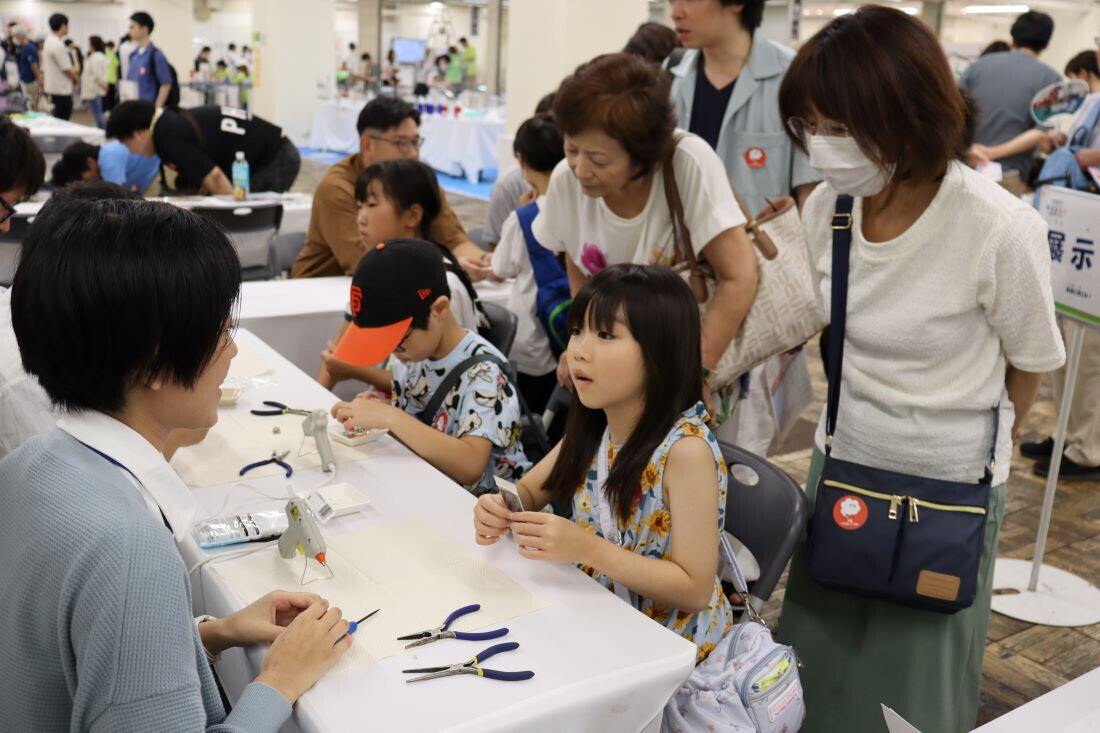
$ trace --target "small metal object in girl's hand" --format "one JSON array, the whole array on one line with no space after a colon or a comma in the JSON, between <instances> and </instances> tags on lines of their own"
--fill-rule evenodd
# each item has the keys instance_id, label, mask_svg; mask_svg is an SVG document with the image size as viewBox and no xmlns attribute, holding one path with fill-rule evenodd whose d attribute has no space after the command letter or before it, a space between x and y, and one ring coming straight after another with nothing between
<instances>
[{"instance_id":1,"label":"small metal object in girl's hand","mask_svg":"<svg viewBox=\"0 0 1100 733\"><path fill-rule=\"evenodd\" d=\"M336 423L332 423L329 427L329 433L333 440L352 447L357 447L373 441L385 435L388 431L385 429L350 427L346 428Z\"/></svg>"}]
</instances>

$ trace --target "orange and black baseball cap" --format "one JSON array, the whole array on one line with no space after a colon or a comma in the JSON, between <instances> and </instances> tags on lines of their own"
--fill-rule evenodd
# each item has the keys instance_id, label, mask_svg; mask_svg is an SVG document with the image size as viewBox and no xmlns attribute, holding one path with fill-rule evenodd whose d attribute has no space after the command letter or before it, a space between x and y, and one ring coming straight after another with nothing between
<instances>
[{"instance_id":1,"label":"orange and black baseball cap","mask_svg":"<svg viewBox=\"0 0 1100 733\"><path fill-rule=\"evenodd\" d=\"M441 295L450 296L443 258L436 244L418 239L396 238L376 244L362 257L353 276L350 291L350 307L352 321L333 353L336 359L356 365L375 365L386 359L403 340L414 321L421 321L429 315L431 306Z\"/></svg>"}]
</instances>

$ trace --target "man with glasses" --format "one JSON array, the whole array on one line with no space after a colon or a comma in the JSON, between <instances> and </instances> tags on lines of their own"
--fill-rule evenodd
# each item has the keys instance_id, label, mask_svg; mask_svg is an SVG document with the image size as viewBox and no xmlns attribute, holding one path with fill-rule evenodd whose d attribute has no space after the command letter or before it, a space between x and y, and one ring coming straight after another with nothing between
<instances>
[{"instance_id":1,"label":"man with glasses","mask_svg":"<svg viewBox=\"0 0 1100 733\"><path fill-rule=\"evenodd\" d=\"M15 206L38 191L43 182L45 174L45 162L42 154L26 130L12 122L8 117L0 115L0 158L4 163L0 168L0 232L9 232L11 218L15 213Z\"/></svg>"},{"instance_id":2,"label":"man with glasses","mask_svg":"<svg viewBox=\"0 0 1100 733\"><path fill-rule=\"evenodd\" d=\"M156 108L152 101L132 100L120 104L113 110L106 127L107 137L119 140L134 154L149 157L158 156L163 164L177 171L176 188L182 191L205 191L212 194L232 195L231 171L236 152L243 152L250 168L250 191L288 191L297 177L301 163L296 146L283 135L281 128L244 110L210 105L178 110Z\"/></svg>"},{"instance_id":3,"label":"man with glasses","mask_svg":"<svg viewBox=\"0 0 1100 733\"><path fill-rule=\"evenodd\" d=\"M33 378L28 376L23 369L19 350L11 324L10 289L0 286L0 459L13 450L27 438L51 427L57 416L51 413L49 400ZM45 177L45 162L42 154L27 132L4 116L0 115L0 193L0 232L9 232L16 204L37 192ZM13 273L0 270L0 281L9 283ZM15 247L10 243L0 243L0 247Z\"/></svg>"},{"instance_id":4,"label":"man with glasses","mask_svg":"<svg viewBox=\"0 0 1100 733\"><path fill-rule=\"evenodd\" d=\"M418 158L422 139L419 134L420 115L414 107L393 96L380 96L368 103L360 113L357 123L360 151L329 168L315 191L307 240L291 269L291 277L313 277L351 275L365 251L360 241L357 223L356 180L366 168L377 162L402 158ZM486 253L471 242L441 190L442 209L431 227L431 238L451 250L474 279L481 279L488 274L488 265L484 260Z\"/></svg>"}]
</instances>

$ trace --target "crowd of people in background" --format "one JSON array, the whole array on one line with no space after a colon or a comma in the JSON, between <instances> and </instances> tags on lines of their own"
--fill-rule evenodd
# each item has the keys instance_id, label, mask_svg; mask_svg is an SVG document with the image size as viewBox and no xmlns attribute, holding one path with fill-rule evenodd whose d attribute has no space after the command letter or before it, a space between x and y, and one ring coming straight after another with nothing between
<instances>
[{"instance_id":1,"label":"crowd of people in background","mask_svg":"<svg viewBox=\"0 0 1100 733\"><path fill-rule=\"evenodd\" d=\"M353 90L362 93L376 93L382 90L396 92L401 86L410 86L414 96L427 96L432 89L442 90L456 94L468 88L476 88L478 81L477 56L475 48L462 36L456 44L435 50L426 44L423 58L414 64L400 64L393 48L388 50L381 64L375 62L369 52L357 56L356 43L348 43L348 51L339 61L336 74L337 90L345 96Z\"/></svg>"},{"instance_id":2,"label":"crowd of people in background","mask_svg":"<svg viewBox=\"0 0 1100 733\"><path fill-rule=\"evenodd\" d=\"M840 417L821 411L805 495L812 504L829 461L848 461L942 481L972 482L989 466L974 603L948 616L824 586L811 573L812 546L802 538L791 562L778 633L801 659L807 731L880 731L884 702L922 730L963 733L976 718L996 552L1012 452L1044 377L1066 360L1050 285L1050 254L1044 220L1010 189L1037 181L1036 156L1067 144L1067 135L1042 130L1030 115L1033 97L1063 76L1040 60L1054 30L1050 16L1029 10L1011 25L1011 44L988 49L956 79L933 32L896 8L869 6L834 19L796 52L759 36L764 0L672 1L670 28L645 23L622 49L581 63L517 128L512 149L519 167L494 185L486 230L493 252L473 243L421 153L420 112L399 94L378 94L357 115L358 150L328 168L314 192L308 232L289 277L351 276L345 324L318 356L317 380L327 388L358 378L369 390L332 406L332 417L353 430L384 428L478 499L473 510L476 543L492 545L511 530L528 559L572 563L646 615L694 643L701 670L735 626L733 599L722 587L717 552L730 480L718 440L742 445L766 395L768 361L728 381L717 376L763 285L756 220L786 211L798 215L816 300L827 313L844 291L843 350ZM56 727L54 717L137 728L173 705L197 722L281 725L294 701L351 646L341 614L310 593L264 597L228 627L191 623L187 581L157 512L136 499L121 472L83 448L108 440L170 491L182 485L163 459L216 421L215 393L235 352L231 313L240 288L239 260L223 231L191 212L135 198L167 167L177 191L231 194L234 156L245 152L254 191L289 191L302 166L298 150L276 123L224 106L180 107L178 72L153 40L154 18L136 11L120 46L91 35L86 51L65 42L69 19L56 13L40 50L22 26L9 27L24 95L67 120L78 96L110 142L72 145L51 170L56 191L31 229L12 291L3 291L0 343L18 343L22 364L2 362L4 381L26 386L29 371L51 401L75 413L0 463L0 482L66 494L68 518L90 502L71 488L79 475L97 504L88 533L62 535L43 571L51 597L0 626L0 648L17 650L8 663L31 673L0 689L0 706L22 696L13 726L26 730ZM392 48L379 65L350 43L336 78L346 87L460 91L478 83L477 52L462 38L445 49L428 49L408 79ZM1100 481L1100 344L1090 334L1062 475ZM0 117L0 229L45 179L45 162L23 129ZM261 673L227 718L205 657L227 647L275 641ZM96 614L85 626L62 613L72 598L96 597L104 590L144 608L163 654L142 656L120 642L136 620ZM508 306L518 317L516 338L507 354L492 343L474 281L515 277ZM559 386L573 395L555 447L536 454L524 440L525 413L543 409ZM231 43L222 59L204 45L190 65L191 74L233 84L247 82L252 53ZM0 550L53 522L35 501L19 499L0 518ZM1063 71L1091 91L1081 115L1100 103L1100 49L1075 55ZM1079 133L1069 130L1081 170L1100 165L1100 124ZM710 265L705 299L674 268L697 258ZM111 661L74 690L72 678L92 649ZM143 581L136 584L103 559L110 538ZM100 341L121 325L135 342L99 360ZM496 489L496 478L515 481L526 512L512 512ZM850 272L834 273L837 230L848 230ZM42 582L9 563L0 578L20 590ZM1019 446L1048 471L1053 440ZM683 715L694 689L676 694L665 716ZM118 704L127 684L142 693L138 703ZM111 296L97 302L85 285L94 279ZM48 663L11 638L32 637ZM1005 171L1001 185L983 170L994 161ZM775 431L751 447L765 454ZM551 283L562 308L546 307Z\"/></svg>"}]
</instances>

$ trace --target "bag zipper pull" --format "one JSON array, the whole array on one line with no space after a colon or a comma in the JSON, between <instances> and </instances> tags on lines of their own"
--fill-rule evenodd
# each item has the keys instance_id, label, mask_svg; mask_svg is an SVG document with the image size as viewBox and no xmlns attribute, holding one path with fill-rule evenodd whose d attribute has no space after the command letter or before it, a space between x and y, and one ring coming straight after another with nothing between
<instances>
[{"instance_id":1,"label":"bag zipper pull","mask_svg":"<svg viewBox=\"0 0 1100 733\"><path fill-rule=\"evenodd\" d=\"M896 520L898 516L898 508L901 502L904 501L904 497L900 495L892 495L888 515L889 520Z\"/></svg>"},{"instance_id":2,"label":"bag zipper pull","mask_svg":"<svg viewBox=\"0 0 1100 733\"><path fill-rule=\"evenodd\" d=\"M909 509L909 519L910 523L915 523L919 522L918 508L917 501L914 497L908 497Z\"/></svg>"}]
</instances>

